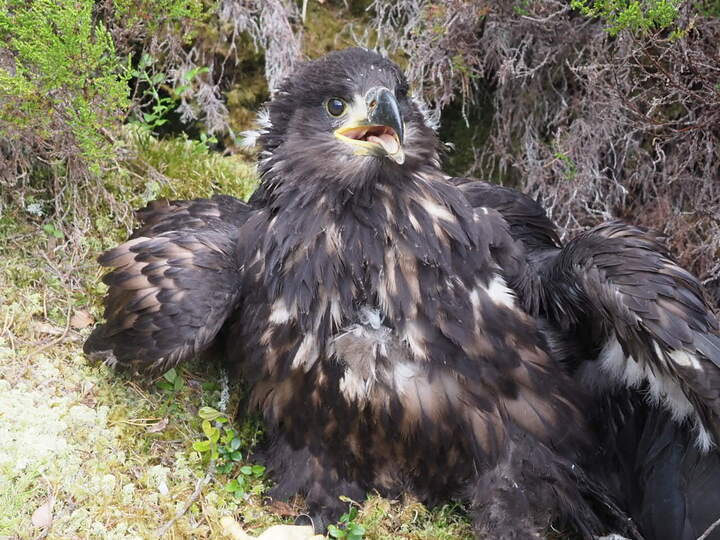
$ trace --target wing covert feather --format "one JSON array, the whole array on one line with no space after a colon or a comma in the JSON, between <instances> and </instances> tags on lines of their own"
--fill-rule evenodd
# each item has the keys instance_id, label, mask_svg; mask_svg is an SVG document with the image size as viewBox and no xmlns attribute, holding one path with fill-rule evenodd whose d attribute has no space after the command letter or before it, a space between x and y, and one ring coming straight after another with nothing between
<instances>
[{"instance_id":1,"label":"wing covert feather","mask_svg":"<svg viewBox=\"0 0 720 540\"><path fill-rule=\"evenodd\" d=\"M607 222L578 235L562 247L554 227L539 204L516 190L468 179L451 179L465 194L471 206L497 209L508 223L512 237L521 243L525 251L527 267L512 277L512 283L529 313L546 317L566 333L580 332L596 341L585 346L597 351L595 359L602 367L605 376L615 377L618 383L636 389L647 382L649 399L662 404L671 411L676 419L695 418L699 445L707 450L713 442L720 443L720 334L717 321L706 301L699 280L676 263L657 233L617 221Z\"/></svg>"},{"instance_id":2,"label":"wing covert feather","mask_svg":"<svg viewBox=\"0 0 720 540\"><path fill-rule=\"evenodd\" d=\"M92 357L150 372L163 371L201 352L210 346L227 318L238 305L242 280L242 262L240 254L239 228L251 213L251 208L240 200L225 196L191 201L155 201L138 213L143 225L128 241L99 256L100 265L113 269L102 280L110 287L105 300L105 323L95 329L85 345L85 351Z\"/></svg>"},{"instance_id":3,"label":"wing covert feather","mask_svg":"<svg viewBox=\"0 0 720 540\"><path fill-rule=\"evenodd\" d=\"M675 262L657 235L643 229L615 221L602 224L573 238L546 269L544 277L551 285L553 302L574 303L563 293L561 283L575 283L583 296L573 311L596 314L614 335L622 348L625 366L622 376L628 385L639 384L640 379L648 381L650 396L666 405L681 420L683 410L691 405L705 430L699 428L699 443L706 448L710 446L710 433L716 445L720 440L720 334L717 321L705 299L699 281ZM643 372L643 377L630 376L626 363L635 361ZM674 393L673 386L680 388L681 393ZM684 416L692 415L692 411L685 410Z\"/></svg>"}]
</instances>

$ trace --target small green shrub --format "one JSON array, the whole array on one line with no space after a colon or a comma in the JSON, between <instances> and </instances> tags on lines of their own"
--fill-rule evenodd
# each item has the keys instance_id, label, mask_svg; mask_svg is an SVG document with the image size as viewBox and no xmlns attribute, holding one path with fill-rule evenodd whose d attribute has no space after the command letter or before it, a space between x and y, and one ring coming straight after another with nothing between
<instances>
[{"instance_id":1,"label":"small green shrub","mask_svg":"<svg viewBox=\"0 0 720 540\"><path fill-rule=\"evenodd\" d=\"M236 477L226 484L225 490L233 494L236 499L240 499L244 498L250 493L262 492L264 488L262 484L258 484L252 480L261 479L265 472L265 466L254 464L256 465L245 465L240 468L239 473Z\"/></svg>"},{"instance_id":2,"label":"small green shrub","mask_svg":"<svg viewBox=\"0 0 720 540\"><path fill-rule=\"evenodd\" d=\"M358 515L358 511L357 507L353 505L350 508L347 513L342 515L337 525L329 525L328 528L329 537L338 540L363 540L366 531L364 527L356 522Z\"/></svg>"},{"instance_id":3,"label":"small green shrub","mask_svg":"<svg viewBox=\"0 0 720 540\"><path fill-rule=\"evenodd\" d=\"M201 408L198 413L202 421L201 426L205 439L193 441L192 449L197 452L206 460L212 459L216 461L216 472L231 478L225 485L225 490L233 495L237 499L242 499L251 493L260 494L265 488L260 482L265 472L265 467L257 464L242 464L243 456L243 451L252 446L254 437L249 439L236 431L229 423L227 417L215 409L206 406Z\"/></svg>"},{"instance_id":4,"label":"small green shrub","mask_svg":"<svg viewBox=\"0 0 720 540\"><path fill-rule=\"evenodd\" d=\"M157 135L157 129L168 121L168 115L178 106L181 96L191 88L192 81L199 75L210 70L206 67L196 67L184 73L181 78L182 85L171 89L169 95L162 93L160 88L167 82L167 75L154 66L156 61L150 54L143 53L136 68L130 69L130 75L136 80L138 85L144 86L141 99L136 105L136 110L132 122L138 125L143 129ZM207 134L201 133L201 142L206 145L210 140Z\"/></svg>"},{"instance_id":5,"label":"small green shrub","mask_svg":"<svg viewBox=\"0 0 720 540\"><path fill-rule=\"evenodd\" d=\"M693 7L700 15L711 18L716 17L720 17L720 0L698 0L693 3Z\"/></svg>"},{"instance_id":6,"label":"small green shrub","mask_svg":"<svg viewBox=\"0 0 720 540\"><path fill-rule=\"evenodd\" d=\"M44 158L60 159L79 158L89 165L98 165L107 158L110 144L104 131L112 129L123 119L129 106L127 72L116 54L112 38L104 26L93 18L94 0L6 0L0 3L0 134L1 139L16 147L17 151L34 151Z\"/></svg>"},{"instance_id":7,"label":"small green shrub","mask_svg":"<svg viewBox=\"0 0 720 540\"><path fill-rule=\"evenodd\" d=\"M679 14L679 7L683 0L571 0L571 7L590 17L600 17L607 25L608 34L615 36L621 31L626 29L636 33L645 33L670 27L677 21Z\"/></svg>"}]
</instances>

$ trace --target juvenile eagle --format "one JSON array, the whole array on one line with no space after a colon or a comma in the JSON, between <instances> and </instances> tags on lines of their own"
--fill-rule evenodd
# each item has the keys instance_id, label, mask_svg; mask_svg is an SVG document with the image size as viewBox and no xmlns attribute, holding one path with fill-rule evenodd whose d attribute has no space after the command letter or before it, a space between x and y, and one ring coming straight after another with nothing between
<instances>
[{"instance_id":1,"label":"juvenile eagle","mask_svg":"<svg viewBox=\"0 0 720 540\"><path fill-rule=\"evenodd\" d=\"M448 178L440 169L437 138L408 94L408 85L397 65L365 49L347 49L301 65L271 100L259 139L261 184L248 203L226 196L190 201L155 201L139 213L142 225L127 242L101 255L100 264L114 269L107 275L106 323L96 329L86 344L86 352L143 372L164 371L216 344L252 387L250 405L263 411L268 439L263 455L276 482L274 497L303 493L316 527L322 529L344 510L339 494L361 500L369 489L391 496L407 490L428 503L451 498L469 501L478 537L534 538L555 519L589 539L622 515L605 491L578 463L591 461L599 446L587 412L595 400L570 376L581 360L571 354L585 346L611 376L630 385L644 380L679 421L690 418L703 445L717 439L719 406L717 326L702 302L694 277L679 269L646 233L615 223L596 229L561 248L554 229L534 202L514 192L475 181Z\"/></svg>"}]
</instances>

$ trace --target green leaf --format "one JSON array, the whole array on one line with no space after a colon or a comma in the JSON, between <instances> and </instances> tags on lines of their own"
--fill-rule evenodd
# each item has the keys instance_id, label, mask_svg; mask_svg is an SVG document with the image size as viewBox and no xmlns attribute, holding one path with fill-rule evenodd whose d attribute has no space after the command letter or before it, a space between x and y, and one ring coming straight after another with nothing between
<instances>
[{"instance_id":1,"label":"green leaf","mask_svg":"<svg viewBox=\"0 0 720 540\"><path fill-rule=\"evenodd\" d=\"M328 531L329 535L333 538L340 539L347 537L345 532L334 525L328 525Z\"/></svg>"},{"instance_id":2,"label":"green leaf","mask_svg":"<svg viewBox=\"0 0 720 540\"><path fill-rule=\"evenodd\" d=\"M198 410L198 414L202 419L210 421L214 420L223 415L222 413L211 407L201 407L199 411Z\"/></svg>"},{"instance_id":3,"label":"green leaf","mask_svg":"<svg viewBox=\"0 0 720 540\"><path fill-rule=\"evenodd\" d=\"M232 479L225 487L226 491L232 492L236 491L241 488L240 487L236 479Z\"/></svg>"},{"instance_id":4,"label":"green leaf","mask_svg":"<svg viewBox=\"0 0 720 540\"><path fill-rule=\"evenodd\" d=\"M348 512L342 515L340 519L341 522L345 522L345 523L353 521L357 516L358 512L357 508L355 506L351 506L348 511Z\"/></svg>"},{"instance_id":5,"label":"green leaf","mask_svg":"<svg viewBox=\"0 0 720 540\"><path fill-rule=\"evenodd\" d=\"M240 472L245 475L252 475L253 471L251 466L247 465L244 466L240 468Z\"/></svg>"},{"instance_id":6,"label":"green leaf","mask_svg":"<svg viewBox=\"0 0 720 540\"><path fill-rule=\"evenodd\" d=\"M217 432L217 429L212 426L209 420L204 420L201 425L203 431L206 437L211 440L211 437L216 430Z\"/></svg>"},{"instance_id":7,"label":"green leaf","mask_svg":"<svg viewBox=\"0 0 720 540\"><path fill-rule=\"evenodd\" d=\"M240 438L236 437L231 440L230 445L231 450L234 450L232 451L238 450L241 446L242 442Z\"/></svg>"},{"instance_id":8,"label":"green leaf","mask_svg":"<svg viewBox=\"0 0 720 540\"><path fill-rule=\"evenodd\" d=\"M242 456L241 452L237 451L235 451L230 454L230 459L234 461L238 461L242 460Z\"/></svg>"},{"instance_id":9,"label":"green leaf","mask_svg":"<svg viewBox=\"0 0 720 540\"><path fill-rule=\"evenodd\" d=\"M172 391L173 387L173 385L163 380L156 382L156 385L161 389L167 391Z\"/></svg>"},{"instance_id":10,"label":"green leaf","mask_svg":"<svg viewBox=\"0 0 720 540\"><path fill-rule=\"evenodd\" d=\"M205 66L200 67L196 67L186 72L182 77L183 80L188 82L192 80L199 74L205 73L209 72L209 68Z\"/></svg>"},{"instance_id":11,"label":"green leaf","mask_svg":"<svg viewBox=\"0 0 720 540\"><path fill-rule=\"evenodd\" d=\"M347 534L348 540L362 540L365 533L365 529L362 525L354 523L349 523L347 530Z\"/></svg>"},{"instance_id":12,"label":"green leaf","mask_svg":"<svg viewBox=\"0 0 720 540\"><path fill-rule=\"evenodd\" d=\"M151 55L147 53L143 53L139 62L138 67L142 70L150 66L154 63L154 59Z\"/></svg>"},{"instance_id":13,"label":"green leaf","mask_svg":"<svg viewBox=\"0 0 720 540\"><path fill-rule=\"evenodd\" d=\"M265 466L259 465L252 465L252 467L251 467L253 475L258 477L262 475L265 471Z\"/></svg>"},{"instance_id":14,"label":"green leaf","mask_svg":"<svg viewBox=\"0 0 720 540\"><path fill-rule=\"evenodd\" d=\"M172 368L166 372L163 376L168 382L173 383L177 377L176 369Z\"/></svg>"},{"instance_id":15,"label":"green leaf","mask_svg":"<svg viewBox=\"0 0 720 540\"><path fill-rule=\"evenodd\" d=\"M56 228L53 224L46 224L42 226L43 230L49 235L55 238L62 239L63 237L63 233Z\"/></svg>"},{"instance_id":16,"label":"green leaf","mask_svg":"<svg viewBox=\"0 0 720 540\"><path fill-rule=\"evenodd\" d=\"M210 450L210 446L211 444L209 440L204 440L206 441L195 441L192 446L193 450L200 452L206 452Z\"/></svg>"}]
</instances>

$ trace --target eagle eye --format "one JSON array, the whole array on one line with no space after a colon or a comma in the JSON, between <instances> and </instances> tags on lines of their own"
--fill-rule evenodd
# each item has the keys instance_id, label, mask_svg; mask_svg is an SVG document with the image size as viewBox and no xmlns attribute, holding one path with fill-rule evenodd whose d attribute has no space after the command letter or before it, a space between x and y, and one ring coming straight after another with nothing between
<instances>
[{"instance_id":1,"label":"eagle eye","mask_svg":"<svg viewBox=\"0 0 720 540\"><path fill-rule=\"evenodd\" d=\"M346 102L339 98L332 98L327 101L326 106L328 112L333 116L338 117L342 115L345 111L346 107Z\"/></svg>"}]
</instances>

